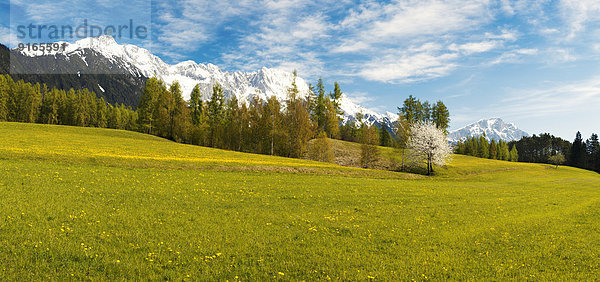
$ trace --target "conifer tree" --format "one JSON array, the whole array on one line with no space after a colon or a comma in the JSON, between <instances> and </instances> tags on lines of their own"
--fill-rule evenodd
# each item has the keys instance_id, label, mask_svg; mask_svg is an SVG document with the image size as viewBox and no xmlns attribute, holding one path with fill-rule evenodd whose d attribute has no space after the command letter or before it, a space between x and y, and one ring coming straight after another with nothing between
<instances>
[{"instance_id":1,"label":"conifer tree","mask_svg":"<svg viewBox=\"0 0 600 282\"><path fill-rule=\"evenodd\" d=\"M600 142L597 134L592 134L590 138L591 139L588 139L586 143L588 160L587 165L586 167L589 169L600 172Z\"/></svg>"},{"instance_id":2,"label":"conifer tree","mask_svg":"<svg viewBox=\"0 0 600 282\"><path fill-rule=\"evenodd\" d=\"M489 152L489 158L492 159L497 159L498 155L496 142L493 138L490 143Z\"/></svg>"},{"instance_id":3,"label":"conifer tree","mask_svg":"<svg viewBox=\"0 0 600 282\"><path fill-rule=\"evenodd\" d=\"M409 125L412 125L416 123L421 120L422 115L422 106L421 102L411 95L404 101L403 107L398 107L400 115L404 116Z\"/></svg>"},{"instance_id":4,"label":"conifer tree","mask_svg":"<svg viewBox=\"0 0 600 282\"><path fill-rule=\"evenodd\" d=\"M319 78L317 83L316 90L315 96L316 94L314 109L314 116L313 120L316 121L318 130L322 131L326 131L327 113L327 109L324 85L322 78Z\"/></svg>"},{"instance_id":5,"label":"conifer tree","mask_svg":"<svg viewBox=\"0 0 600 282\"><path fill-rule=\"evenodd\" d=\"M153 78L148 79L143 90L142 94L138 108L138 113L139 123L141 127L142 132L153 134L155 130L157 115L156 111L158 104L159 96L167 90L163 82L155 77L151 77Z\"/></svg>"},{"instance_id":6,"label":"conifer tree","mask_svg":"<svg viewBox=\"0 0 600 282\"><path fill-rule=\"evenodd\" d=\"M306 150L306 144L311 137L313 131L308 112L303 102L298 96L299 92L295 81L296 77L296 72L294 72L294 80L292 81L292 85L288 90L288 97L286 113L286 125L289 131L288 135L289 147L288 157L293 157L298 158L303 156Z\"/></svg>"},{"instance_id":7,"label":"conifer tree","mask_svg":"<svg viewBox=\"0 0 600 282\"><path fill-rule=\"evenodd\" d=\"M44 96L40 112L40 122L46 124L59 124L59 106L58 101L59 91L54 88L48 94Z\"/></svg>"},{"instance_id":8,"label":"conifer tree","mask_svg":"<svg viewBox=\"0 0 600 282\"><path fill-rule=\"evenodd\" d=\"M379 126L379 135L380 139L379 141L379 145L385 147L392 147L393 144L391 135L386 124Z\"/></svg>"},{"instance_id":9,"label":"conifer tree","mask_svg":"<svg viewBox=\"0 0 600 282\"><path fill-rule=\"evenodd\" d=\"M213 92L210 100L208 104L208 116L210 128L210 134L209 138L211 147L217 147L219 141L218 138L223 119L224 109L224 99L223 90L220 84L216 83L213 87Z\"/></svg>"},{"instance_id":10,"label":"conifer tree","mask_svg":"<svg viewBox=\"0 0 600 282\"><path fill-rule=\"evenodd\" d=\"M571 165L576 167L583 168L584 166L586 154L586 150L585 145L583 141L581 133L578 131L576 135L576 137L572 145L569 158Z\"/></svg>"},{"instance_id":11,"label":"conifer tree","mask_svg":"<svg viewBox=\"0 0 600 282\"><path fill-rule=\"evenodd\" d=\"M108 120L107 118L108 114L107 109L107 105L104 99L102 97L97 100L97 119L96 117L97 123L97 127L104 128L108 127Z\"/></svg>"},{"instance_id":12,"label":"conifer tree","mask_svg":"<svg viewBox=\"0 0 600 282\"><path fill-rule=\"evenodd\" d=\"M325 100L325 119L324 130L327 134L329 138L338 139L340 138L339 120L334 102L327 98Z\"/></svg>"},{"instance_id":13,"label":"conifer tree","mask_svg":"<svg viewBox=\"0 0 600 282\"><path fill-rule=\"evenodd\" d=\"M9 91L8 75L6 76L0 74L0 121L6 121L8 116L8 109L7 107Z\"/></svg>"},{"instance_id":14,"label":"conifer tree","mask_svg":"<svg viewBox=\"0 0 600 282\"><path fill-rule=\"evenodd\" d=\"M268 146L270 155L275 155L275 145L281 143L277 141L279 141L280 131L281 131L280 126L282 118L280 110L281 106L279 102L275 96L272 96L267 102L264 108L264 112L263 116L265 119L266 129L268 136Z\"/></svg>"},{"instance_id":15,"label":"conifer tree","mask_svg":"<svg viewBox=\"0 0 600 282\"><path fill-rule=\"evenodd\" d=\"M343 112L340 107L341 105L341 99L343 94L339 85L338 82L334 82L334 91L330 93L330 97L336 113L336 115L343 115Z\"/></svg>"},{"instance_id":16,"label":"conifer tree","mask_svg":"<svg viewBox=\"0 0 600 282\"><path fill-rule=\"evenodd\" d=\"M422 103L418 102L422 105L420 105L420 110L418 113L418 120L423 123L431 121L432 113L432 108L431 104L427 101L426 101Z\"/></svg>"},{"instance_id":17,"label":"conifer tree","mask_svg":"<svg viewBox=\"0 0 600 282\"><path fill-rule=\"evenodd\" d=\"M581 132L577 131L577 133L575 136L575 141L573 141L573 145L571 146L571 150L569 158L571 165L576 167L583 168L584 166L586 154L586 150L585 145L583 142L583 138L581 136Z\"/></svg>"},{"instance_id":18,"label":"conifer tree","mask_svg":"<svg viewBox=\"0 0 600 282\"><path fill-rule=\"evenodd\" d=\"M513 145L511 150L510 151L510 159L508 159L512 162L518 162L519 160L518 152L516 146Z\"/></svg>"},{"instance_id":19,"label":"conifer tree","mask_svg":"<svg viewBox=\"0 0 600 282\"><path fill-rule=\"evenodd\" d=\"M485 134L483 135L481 135L478 140L478 150L477 157L484 158L488 158L489 156L489 145L487 139L485 138Z\"/></svg>"},{"instance_id":20,"label":"conifer tree","mask_svg":"<svg viewBox=\"0 0 600 282\"><path fill-rule=\"evenodd\" d=\"M189 103L192 117L192 121L193 125L198 125L200 122L200 120L202 112L202 106L201 93L199 84L196 84L192 91L190 98L190 102Z\"/></svg>"},{"instance_id":21,"label":"conifer tree","mask_svg":"<svg viewBox=\"0 0 600 282\"><path fill-rule=\"evenodd\" d=\"M229 150L237 150L241 132L239 124L240 124L241 120L238 98L234 96L226 101L224 124L225 129L223 133L225 142L225 148Z\"/></svg>"},{"instance_id":22,"label":"conifer tree","mask_svg":"<svg viewBox=\"0 0 600 282\"><path fill-rule=\"evenodd\" d=\"M446 134L448 133L447 129L448 129L450 121L450 114L448 109L442 101L438 101L435 105L433 105L431 112L431 120L435 123L438 128L443 130Z\"/></svg>"}]
</instances>

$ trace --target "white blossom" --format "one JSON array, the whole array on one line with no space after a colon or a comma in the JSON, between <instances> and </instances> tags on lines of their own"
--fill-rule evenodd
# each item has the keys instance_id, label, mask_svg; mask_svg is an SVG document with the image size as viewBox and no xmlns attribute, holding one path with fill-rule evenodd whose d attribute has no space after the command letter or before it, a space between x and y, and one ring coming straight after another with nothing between
<instances>
[{"instance_id":1,"label":"white blossom","mask_svg":"<svg viewBox=\"0 0 600 282\"><path fill-rule=\"evenodd\" d=\"M437 128L435 124L431 123L418 123L413 125L412 125L410 130L411 134L408 144L412 159L419 162L425 162L427 165L428 173L433 172L433 165L442 166L446 164L450 161L450 156L452 152L452 148L448 142L447 137L443 130Z\"/></svg>"}]
</instances>

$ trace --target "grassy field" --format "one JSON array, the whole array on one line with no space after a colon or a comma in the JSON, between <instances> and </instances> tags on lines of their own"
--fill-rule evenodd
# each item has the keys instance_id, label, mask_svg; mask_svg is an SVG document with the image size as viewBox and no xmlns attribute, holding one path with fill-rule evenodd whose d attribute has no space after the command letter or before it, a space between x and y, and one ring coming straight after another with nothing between
<instances>
[{"instance_id":1,"label":"grassy field","mask_svg":"<svg viewBox=\"0 0 600 282\"><path fill-rule=\"evenodd\" d=\"M390 172L372 171L307 161L238 153L183 145L136 133L111 130L9 123L0 123L0 280L59 279L139 279L294 280L337 279L361 280L436 279L600 279L600 174L565 167L555 169L547 165L519 164L455 156L452 164L439 170L437 176L430 178Z\"/></svg>"},{"instance_id":2,"label":"grassy field","mask_svg":"<svg viewBox=\"0 0 600 282\"><path fill-rule=\"evenodd\" d=\"M330 139L331 145L335 158L334 163L348 167L361 167L360 161L361 151L361 144L352 142ZM397 171L401 169L401 151L393 148L379 146L379 156L377 161L371 165L371 168L375 169ZM312 139L309 143L307 147L310 151L313 147L316 139ZM306 157L306 159L309 159L308 153Z\"/></svg>"}]
</instances>

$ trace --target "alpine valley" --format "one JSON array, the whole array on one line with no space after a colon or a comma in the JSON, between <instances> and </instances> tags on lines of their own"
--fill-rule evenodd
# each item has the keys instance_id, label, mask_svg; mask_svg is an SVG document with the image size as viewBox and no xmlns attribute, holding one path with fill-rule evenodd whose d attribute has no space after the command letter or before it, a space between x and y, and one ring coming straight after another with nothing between
<instances>
[{"instance_id":1,"label":"alpine valley","mask_svg":"<svg viewBox=\"0 0 600 282\"><path fill-rule=\"evenodd\" d=\"M71 88L79 89L88 88L111 103L121 103L134 107L138 104L146 79L153 77L161 78L167 85L177 81L181 84L184 98L188 99L195 84L199 84L204 101L210 98L213 84L218 83L223 87L226 98L234 96L240 101L250 101L256 97L265 100L274 95L280 102L287 100L287 90L291 85L294 74L282 70L266 68L251 72L230 72L221 70L218 66L211 64L202 64L191 61L186 61L173 65L169 65L148 50L134 45L118 44L110 35L96 38L88 38L65 44L65 48L57 52L45 53L39 52L10 50L4 46L0 46L1 65L0 70L3 74L9 72L15 78L34 83L44 83L51 87L66 89ZM345 93L340 102L340 106L344 113L344 122L355 119L356 113L363 112L366 123L391 128L398 116L394 113L377 113L353 102ZM296 83L303 98L309 95L309 86L305 80L298 76Z\"/></svg>"}]
</instances>

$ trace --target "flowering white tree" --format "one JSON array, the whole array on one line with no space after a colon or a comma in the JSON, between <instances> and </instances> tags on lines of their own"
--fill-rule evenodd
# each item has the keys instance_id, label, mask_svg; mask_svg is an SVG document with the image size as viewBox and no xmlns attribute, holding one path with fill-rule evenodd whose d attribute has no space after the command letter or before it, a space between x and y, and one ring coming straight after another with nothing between
<instances>
[{"instance_id":1,"label":"flowering white tree","mask_svg":"<svg viewBox=\"0 0 600 282\"><path fill-rule=\"evenodd\" d=\"M440 166L444 165L448 162L452 149L443 130L436 127L436 125L428 122L429 123L419 123L412 125L410 130L411 134L408 145L411 155L415 161L427 163L427 171L429 176L433 171L433 166L436 165Z\"/></svg>"}]
</instances>

